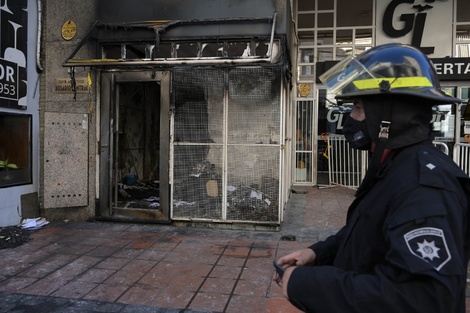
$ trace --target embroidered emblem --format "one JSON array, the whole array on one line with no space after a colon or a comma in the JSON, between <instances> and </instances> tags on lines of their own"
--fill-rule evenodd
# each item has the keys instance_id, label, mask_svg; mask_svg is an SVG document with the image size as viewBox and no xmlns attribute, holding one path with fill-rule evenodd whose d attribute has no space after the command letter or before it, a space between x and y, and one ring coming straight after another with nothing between
<instances>
[{"instance_id":1,"label":"embroidered emblem","mask_svg":"<svg viewBox=\"0 0 470 313\"><path fill-rule=\"evenodd\" d=\"M424 258L428 258L432 261L435 257L439 258L438 252L440 249L435 246L435 241L429 242L428 243L425 239L423 243L421 243L417 242L419 247L417 251L421 253L421 256L424 260Z\"/></svg>"},{"instance_id":2,"label":"embroidered emblem","mask_svg":"<svg viewBox=\"0 0 470 313\"><path fill-rule=\"evenodd\" d=\"M441 229L429 227L415 229L409 232L404 235L404 238L410 252L415 256L433 265L434 268L439 271L443 266L451 260L451 256L445 239L444 233Z\"/></svg>"}]
</instances>

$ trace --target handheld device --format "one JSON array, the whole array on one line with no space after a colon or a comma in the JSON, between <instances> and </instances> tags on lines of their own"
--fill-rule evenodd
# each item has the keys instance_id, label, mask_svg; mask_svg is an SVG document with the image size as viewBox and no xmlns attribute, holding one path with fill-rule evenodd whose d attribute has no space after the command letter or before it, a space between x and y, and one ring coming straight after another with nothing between
<instances>
[{"instance_id":1,"label":"handheld device","mask_svg":"<svg viewBox=\"0 0 470 313\"><path fill-rule=\"evenodd\" d=\"M273 261L273 264L276 270L276 271L280 277L281 278L283 277L284 271L285 271L283 267L277 263L278 262Z\"/></svg>"}]
</instances>

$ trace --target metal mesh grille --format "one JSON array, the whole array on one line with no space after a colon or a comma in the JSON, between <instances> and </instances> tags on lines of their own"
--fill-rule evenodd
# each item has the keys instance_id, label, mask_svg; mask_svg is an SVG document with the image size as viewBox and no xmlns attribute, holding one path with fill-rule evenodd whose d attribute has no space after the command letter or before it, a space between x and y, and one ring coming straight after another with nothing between
<instances>
[{"instance_id":1,"label":"metal mesh grille","mask_svg":"<svg viewBox=\"0 0 470 313\"><path fill-rule=\"evenodd\" d=\"M221 143L223 139L223 121L224 73L220 70L213 70L177 69L175 73L174 89L176 97L175 101L174 122L174 142L180 142L203 143Z\"/></svg>"},{"instance_id":2,"label":"metal mesh grille","mask_svg":"<svg viewBox=\"0 0 470 313\"><path fill-rule=\"evenodd\" d=\"M232 220L257 221L278 221L279 163L280 121L280 73L278 68L240 68L230 70L229 75L228 122L228 148L227 175L229 190L227 194L227 219Z\"/></svg>"},{"instance_id":3,"label":"metal mesh grille","mask_svg":"<svg viewBox=\"0 0 470 313\"><path fill-rule=\"evenodd\" d=\"M279 147L233 146L228 148L228 168L227 219L232 220L257 221L278 221L279 165Z\"/></svg>"},{"instance_id":4,"label":"metal mesh grille","mask_svg":"<svg viewBox=\"0 0 470 313\"><path fill-rule=\"evenodd\" d=\"M280 90L281 74L280 69L268 68L241 68L237 69L177 69L174 74L175 106L174 119L173 174L173 199L172 218L193 218L278 222L280 137Z\"/></svg>"},{"instance_id":5,"label":"metal mesh grille","mask_svg":"<svg viewBox=\"0 0 470 313\"><path fill-rule=\"evenodd\" d=\"M229 72L228 134L228 143L257 144L279 144L280 122L280 93L280 70L276 68L246 68L244 69L234 69Z\"/></svg>"},{"instance_id":6,"label":"metal mesh grille","mask_svg":"<svg viewBox=\"0 0 470 313\"><path fill-rule=\"evenodd\" d=\"M223 157L222 156L222 147L203 145L181 145L174 148L175 169L173 195L173 217L215 219L222 219L222 177L221 173Z\"/></svg>"}]
</instances>

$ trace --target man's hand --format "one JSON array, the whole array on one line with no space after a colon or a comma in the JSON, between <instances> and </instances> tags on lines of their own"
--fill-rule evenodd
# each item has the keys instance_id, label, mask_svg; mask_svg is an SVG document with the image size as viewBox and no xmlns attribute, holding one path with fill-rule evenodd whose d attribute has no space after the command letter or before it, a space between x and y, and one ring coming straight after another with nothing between
<instances>
[{"instance_id":1,"label":"man's hand","mask_svg":"<svg viewBox=\"0 0 470 313\"><path fill-rule=\"evenodd\" d=\"M274 276L274 280L281 286L283 291L283 295L288 298L287 290L288 282L293 271L297 266L313 265L316 259L316 255L313 250L307 248L298 250L291 253L278 259L277 263L282 266L285 270L284 274L282 278L276 273Z\"/></svg>"},{"instance_id":2,"label":"man's hand","mask_svg":"<svg viewBox=\"0 0 470 313\"><path fill-rule=\"evenodd\" d=\"M299 266L312 265L314 264L316 259L316 255L314 251L313 250L309 248L305 248L305 249L298 250L291 253L278 259L277 263L286 268L290 266Z\"/></svg>"}]
</instances>

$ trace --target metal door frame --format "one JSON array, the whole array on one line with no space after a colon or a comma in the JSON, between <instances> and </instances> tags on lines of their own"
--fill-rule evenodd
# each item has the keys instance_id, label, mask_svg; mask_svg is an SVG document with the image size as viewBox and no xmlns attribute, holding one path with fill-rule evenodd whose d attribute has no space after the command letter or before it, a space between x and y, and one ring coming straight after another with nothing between
<instances>
[{"instance_id":1,"label":"metal door frame","mask_svg":"<svg viewBox=\"0 0 470 313\"><path fill-rule=\"evenodd\" d=\"M160 211L163 216L163 220L149 220L156 222L170 222L170 193L169 164L170 134L170 89L171 75L169 71L160 71L158 72L145 70L139 71L115 72L111 71L101 72L100 83L100 127L98 151L99 155L99 167L98 171L99 179L99 203L96 212L97 217L108 218L113 219L112 196L112 181L114 157L113 148L114 136L114 132L116 128L116 115L117 91L116 84L124 82L155 82L160 85L160 170L159 174L160 186Z\"/></svg>"}]
</instances>

